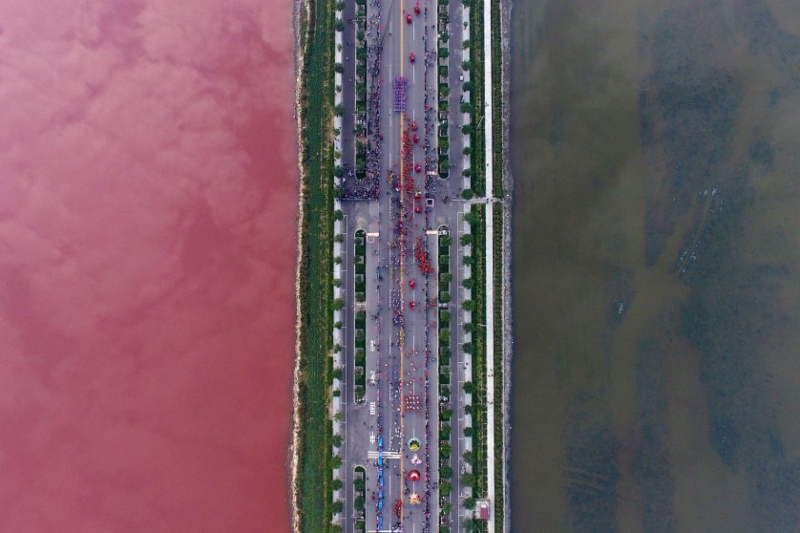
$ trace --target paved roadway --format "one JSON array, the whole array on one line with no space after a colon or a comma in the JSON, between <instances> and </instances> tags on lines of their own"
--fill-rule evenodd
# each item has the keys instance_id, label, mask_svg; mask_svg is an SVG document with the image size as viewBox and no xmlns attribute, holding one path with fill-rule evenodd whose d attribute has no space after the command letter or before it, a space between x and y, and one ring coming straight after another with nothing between
<instances>
[{"instance_id":1,"label":"paved roadway","mask_svg":"<svg viewBox=\"0 0 800 533\"><path fill-rule=\"evenodd\" d=\"M437 118L434 109L437 80L437 25L435 1L420 1L420 15L414 14L414 0L383 0L379 6L368 0L368 15L384 28L381 70L381 191L378 200L343 202L346 233L342 268L345 294L343 403L344 407L344 531L354 532L353 499L353 468L359 465L366 467L366 531L374 531L381 516L384 532L402 524L402 532L438 532L439 517L438 472L438 377L436 312L427 303L437 295L437 229L448 226L453 238L451 265L452 278L451 329L453 417L451 427L453 483L451 531L459 531L463 512L459 510L461 455L468 444L463 437L463 394L459 385L470 373L459 347L464 338L460 328L465 318L459 302L464 295L459 238L464 229L462 219L465 203L460 200L462 159L460 99L461 23L451 25L450 123L452 172L449 180L431 179L432 187L425 188L425 139L431 144L429 169L436 169ZM354 401L354 315L359 308L367 312L367 397L361 405ZM354 232L362 228L369 233L366 251L366 302L356 303L354 292ZM415 120L419 142L411 149L412 170L406 175L401 166L402 132ZM412 191L421 191L423 212L415 213L413 199L389 186L389 168L405 182L414 180ZM408 80L406 114L394 113L392 79L403 74ZM344 32L345 84L349 81L355 59L353 22L349 22ZM424 277L413 258L416 240L426 245L435 273ZM342 128L345 162L352 161L352 128ZM353 111L353 87L344 87L346 114ZM378 443L383 439L383 487L377 464ZM397 223L405 219L405 255L397 231ZM353 20L355 1L347 0L344 21ZM434 57L429 67L425 66L425 38ZM411 469L420 471L422 479L413 483L406 478ZM418 438L422 448L416 452L409 449L409 440ZM377 510L377 495L382 487L385 496L382 510ZM395 516L393 509L396 500L403 501L401 517ZM450 12L460 16L460 2L451 2ZM412 493L420 496L421 504L410 504ZM375 38L375 26L370 26L367 39ZM427 84L429 111L424 110ZM406 12L412 15L412 24L405 23ZM397 325L396 319L402 312L403 326ZM423 167L419 174L412 169L418 163ZM417 57L413 64L408 58L411 52ZM425 202L427 196L434 201L429 208ZM417 397L420 409L411 403Z\"/></svg>"}]
</instances>

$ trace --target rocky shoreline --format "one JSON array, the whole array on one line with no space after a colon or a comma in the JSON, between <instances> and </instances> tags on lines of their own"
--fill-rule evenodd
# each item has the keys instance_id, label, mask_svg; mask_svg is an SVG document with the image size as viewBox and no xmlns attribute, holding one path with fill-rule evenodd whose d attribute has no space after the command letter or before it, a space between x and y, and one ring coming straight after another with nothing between
<instances>
[{"instance_id":1,"label":"rocky shoreline","mask_svg":"<svg viewBox=\"0 0 800 533\"><path fill-rule=\"evenodd\" d=\"M302 326L302 319L300 295L300 279L303 256L303 236L304 214L303 189L305 181L305 174L302 161L303 132L300 100L303 83L302 77L304 61L303 38L301 34L301 25L302 9L306 10L305 17L309 18L309 3L304 0L294 0L292 20L294 39L294 53L293 66L295 74L295 91L294 114L296 122L298 178L297 246L297 255L295 287L296 299L296 326L295 361L293 373L293 401L292 438L289 451L290 477L291 525L293 533L300 533L300 524L298 500L299 496L298 484L299 466L300 412L300 369L301 355L300 334Z\"/></svg>"},{"instance_id":2,"label":"rocky shoreline","mask_svg":"<svg viewBox=\"0 0 800 533\"><path fill-rule=\"evenodd\" d=\"M509 141L510 132L510 21L512 6L511 0L499 0L500 7L501 33L502 133L502 156L503 161L502 178L504 195L503 204L503 269L502 273L503 301L502 311L503 317L503 344L502 348L503 366L503 382L502 401L504 421L503 428L503 464L502 468L503 482L503 532L511 532L510 466L511 418L511 367L513 356L513 321L511 287L512 231L513 182L511 170Z\"/></svg>"}]
</instances>

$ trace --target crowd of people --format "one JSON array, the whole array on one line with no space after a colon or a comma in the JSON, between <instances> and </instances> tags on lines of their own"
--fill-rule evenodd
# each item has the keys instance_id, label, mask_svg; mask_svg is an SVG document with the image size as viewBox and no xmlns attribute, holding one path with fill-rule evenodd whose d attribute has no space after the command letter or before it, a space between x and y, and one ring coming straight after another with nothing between
<instances>
[{"instance_id":1,"label":"crowd of people","mask_svg":"<svg viewBox=\"0 0 800 533\"><path fill-rule=\"evenodd\" d=\"M435 99L435 87L428 86L429 70L436 67L436 46L428 47L428 25L424 24L424 53L423 85L424 131L420 148L415 135L412 143L409 130L404 131L399 163L401 168L387 168L388 194L401 193L395 195L389 205L392 235L386 237L388 246L376 271L378 300L371 317L375 324L375 338L381 339L381 314L383 303L380 297L384 271L390 269L389 309L392 315L392 337L387 355L381 351L381 341L374 344L376 369L370 382L375 388L377 443L377 457L374 465L379 473L372 490L377 530L383 529L384 521L394 514L391 530L398 533L403 531L403 518L422 512L422 533L429 533L432 501L431 496L438 486L432 478L431 450L438 445L438 437L431 435L431 412L439 407L430 404L430 364L436 364L429 345L429 328L435 328L436 298L428 299L428 289L434 270L429 258L428 239L422 236L429 227L429 209L415 209L415 201L433 194L437 185L438 154L431 144L430 138L437 133L438 123L435 106L429 104ZM383 138L381 131L381 94L384 82L380 74L383 31L380 18L381 0L370 0L371 14L368 18L367 32L368 110L366 121L366 177L362 180L348 180L343 198L358 200L378 199L380 193L381 153ZM424 471L424 476L417 481L411 480L396 466L388 467L387 456L390 450L398 450L404 455L411 453L403 439L407 416L424 417L424 434L419 439L422 448L414 453L414 466ZM391 507L385 504L385 477L391 473L401 478L405 497L413 496L415 505ZM392 79L394 113L406 113L408 79L401 77ZM401 282L414 266L420 272L422 281L414 291L421 291L421 297L407 298ZM413 153L420 149L424 155L425 183L423 191L417 191L413 173L420 171L414 163ZM408 347L404 332L415 324L424 324L421 350L415 343ZM392 419L391 431L385 432L384 413ZM403 405L407 394L422 399ZM413 259L407 255L413 241ZM398 353L404 354L405 363L401 365ZM435 80L438 75L435 69L432 76ZM424 394L420 395L420 387L424 387Z\"/></svg>"}]
</instances>

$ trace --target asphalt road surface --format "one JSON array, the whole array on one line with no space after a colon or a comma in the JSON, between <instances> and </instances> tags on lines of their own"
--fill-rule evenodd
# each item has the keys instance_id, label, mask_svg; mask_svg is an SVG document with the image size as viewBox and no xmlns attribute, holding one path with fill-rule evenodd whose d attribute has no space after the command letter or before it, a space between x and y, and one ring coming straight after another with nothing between
<instances>
[{"instance_id":1,"label":"asphalt road surface","mask_svg":"<svg viewBox=\"0 0 800 533\"><path fill-rule=\"evenodd\" d=\"M465 397L459 385L470 376L469 363L459 348L464 339L461 326L465 318L460 303L466 291L460 285L465 273L458 239L464 230L463 215L466 205L461 199L463 158L462 114L458 110L461 94L461 52L462 31L460 2L450 3L445 20L438 19L436 1L367 0L366 42L380 47L379 68L368 76L367 93L380 86L380 104L369 105L366 112L380 116L379 131L368 131L364 142L380 170L378 194L369 199L343 201L346 230L342 268L345 293L343 406L344 531L353 532L362 517L367 531L398 531L418 533L439 531L440 520L438 415L440 400L438 382L437 294L439 269L437 244L439 234L449 233L453 240L450 269L452 302L445 306L451 313L451 456L449 465L453 470L452 511L445 518L453 531L459 531L463 512L460 506L464 491L457 480L463 467L461 456L470 443L463 438ZM355 2L347 1L344 16L344 125L342 132L343 162L353 166L355 141L352 128L355 102L353 84L359 21ZM440 116L437 111L438 31L450 33L450 69L450 113ZM356 400L355 341L355 315L360 310L366 311L366 394L363 401ZM449 121L451 171L448 180L438 177L437 132L441 118ZM366 231L365 282L364 301L358 302L354 289L356 280L355 232ZM365 515L359 518L354 511L354 469L360 465L366 470ZM405 77L404 111L396 111L394 79ZM419 256L426 256L433 268L426 275L419 263ZM350 176L345 185L352 189L362 185Z\"/></svg>"}]
</instances>

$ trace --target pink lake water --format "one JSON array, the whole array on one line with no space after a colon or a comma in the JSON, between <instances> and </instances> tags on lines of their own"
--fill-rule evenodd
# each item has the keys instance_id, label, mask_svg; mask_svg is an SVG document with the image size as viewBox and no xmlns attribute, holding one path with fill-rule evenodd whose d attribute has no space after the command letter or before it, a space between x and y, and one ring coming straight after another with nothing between
<instances>
[{"instance_id":1,"label":"pink lake water","mask_svg":"<svg viewBox=\"0 0 800 533\"><path fill-rule=\"evenodd\" d=\"M6 0L0 4L0 462L0 532L280 532L289 530L289 450L295 309L294 292L297 185L290 0L184 0L154 1Z\"/></svg>"}]
</instances>

